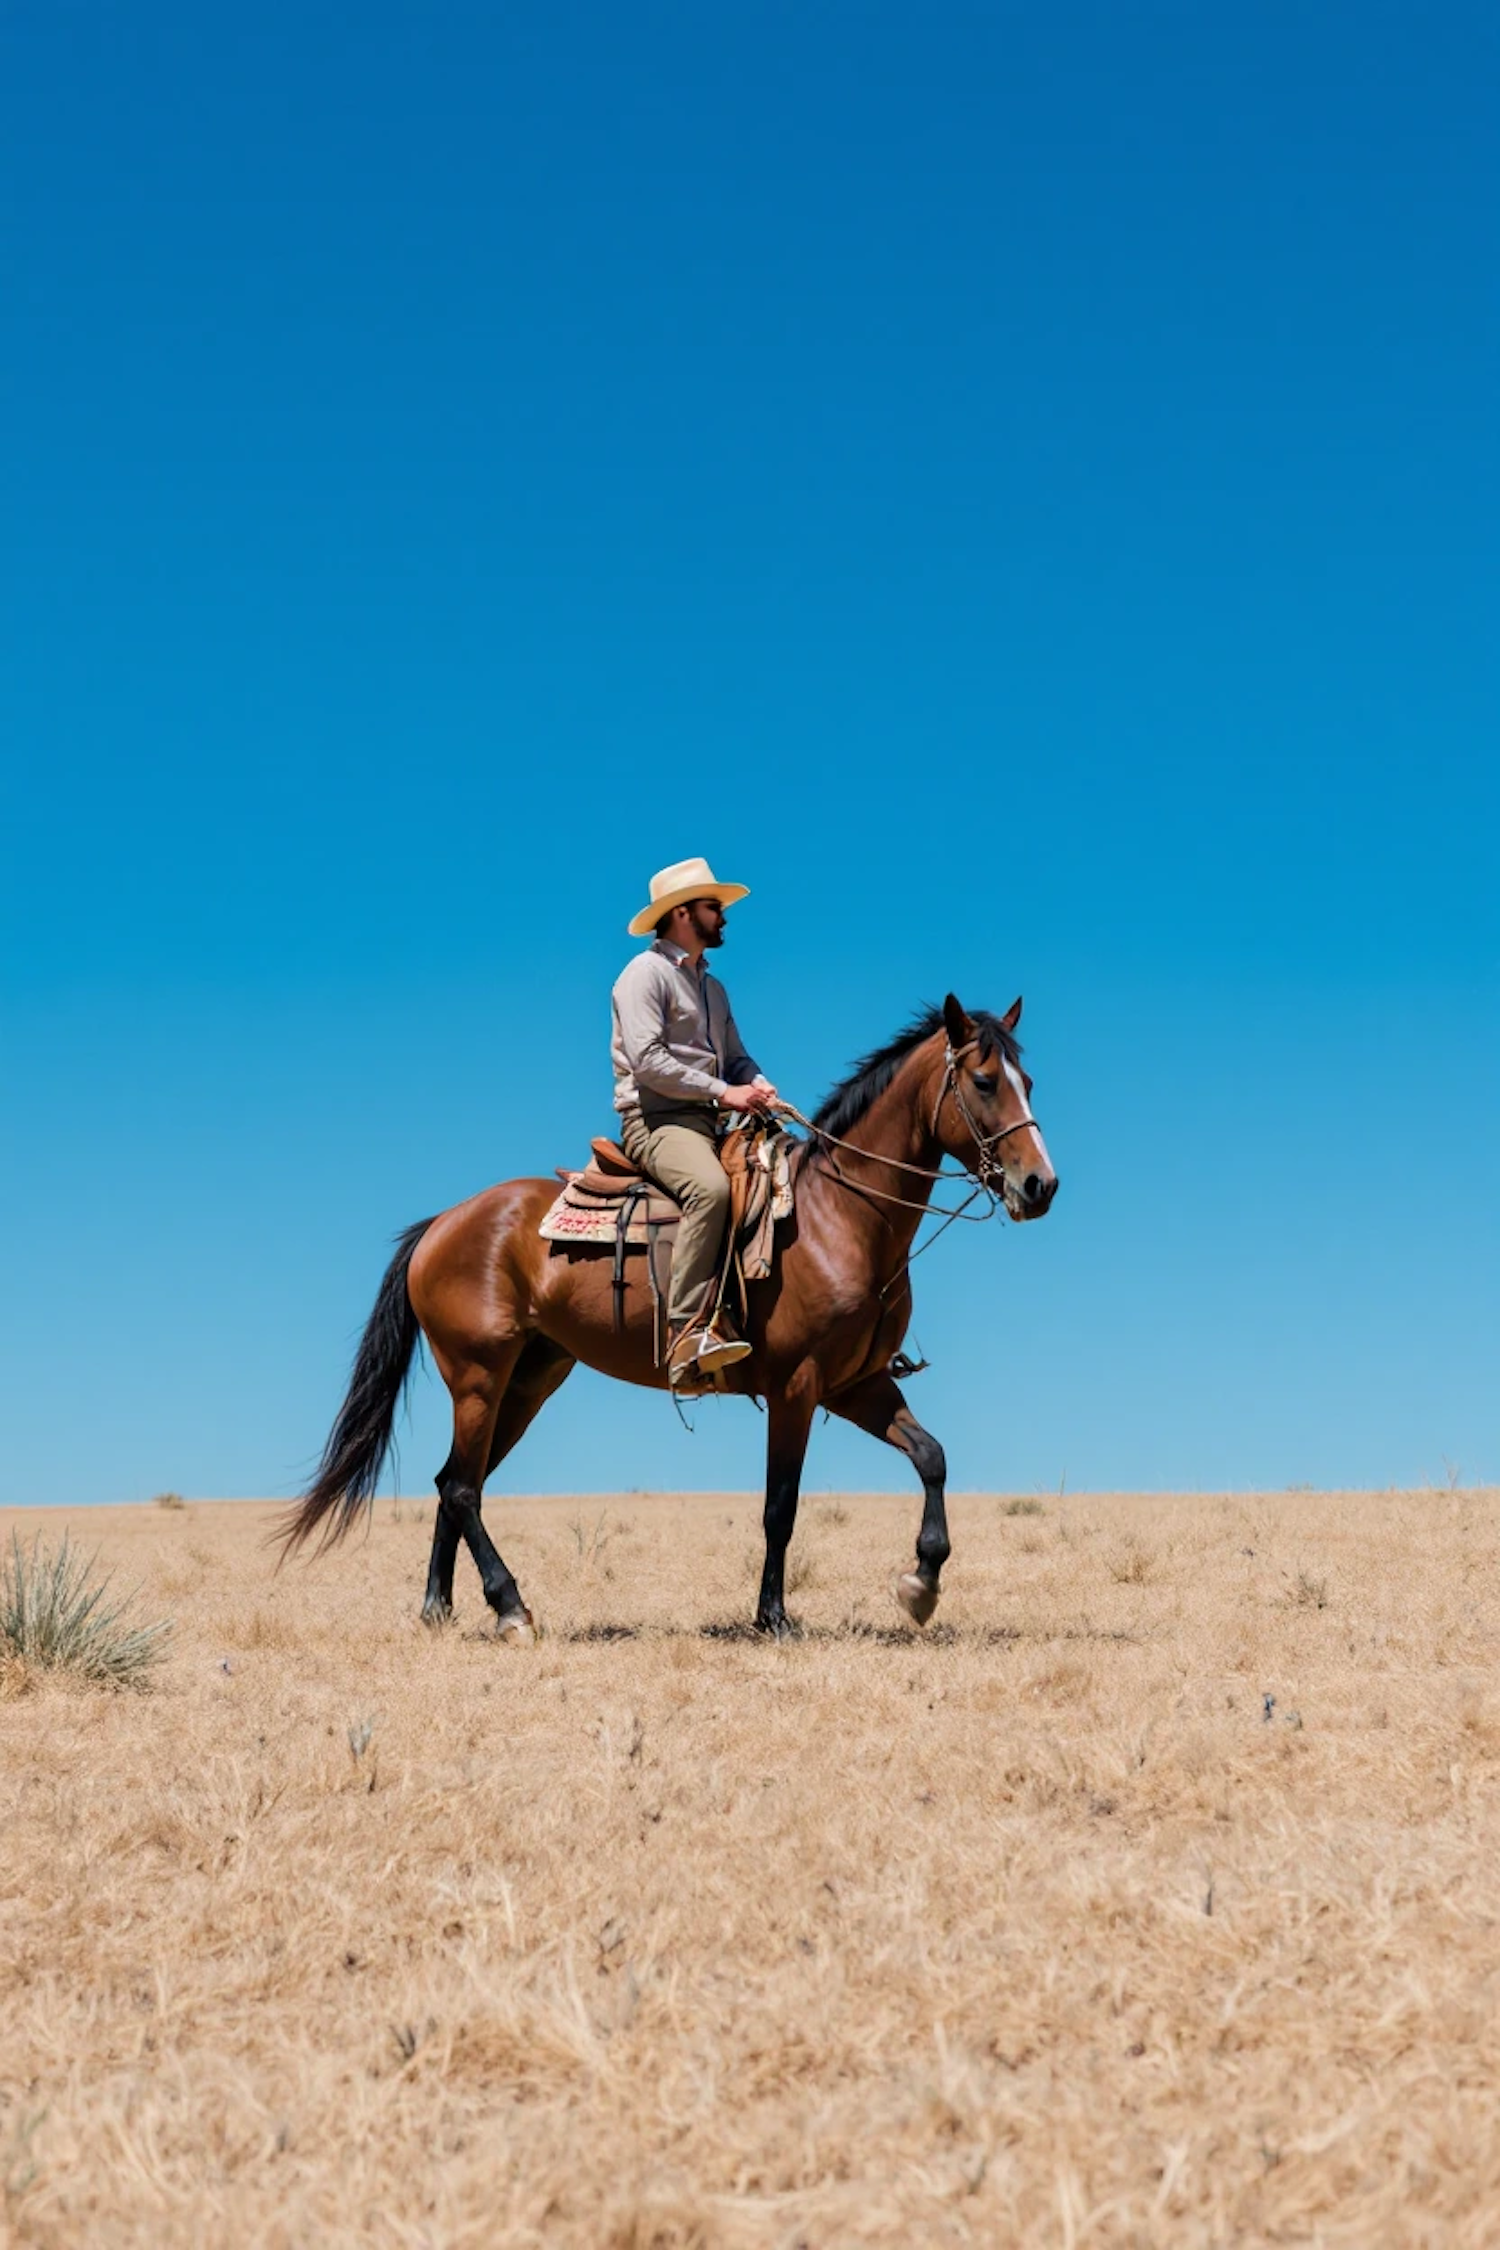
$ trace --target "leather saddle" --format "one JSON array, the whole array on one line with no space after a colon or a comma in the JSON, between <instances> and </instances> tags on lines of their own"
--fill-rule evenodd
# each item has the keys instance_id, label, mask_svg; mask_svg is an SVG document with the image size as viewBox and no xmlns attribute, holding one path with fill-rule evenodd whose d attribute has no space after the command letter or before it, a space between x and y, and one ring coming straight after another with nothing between
<instances>
[{"instance_id":1,"label":"leather saddle","mask_svg":"<svg viewBox=\"0 0 1500 2250\"><path fill-rule=\"evenodd\" d=\"M538 1230L565 1255L585 1247L612 1247L615 1328L623 1327L628 1253L645 1250L647 1282L652 1296L656 1364L662 1364L663 1310L669 1294L672 1249L683 1210L674 1197L637 1169L617 1142L601 1136L592 1140L590 1159L584 1170L557 1167L561 1190ZM773 1271L776 1223L790 1215L793 1205L791 1147L782 1131L758 1119L720 1139L717 1150L730 1185L731 1208L725 1243L723 1285L734 1275L742 1297L745 1283L766 1278Z\"/></svg>"},{"instance_id":2,"label":"leather saddle","mask_svg":"<svg viewBox=\"0 0 1500 2250\"><path fill-rule=\"evenodd\" d=\"M558 1178L595 1202L608 1205L629 1198L645 1197L648 1205L643 1214L657 1223L673 1223L680 1215L680 1207L665 1189L639 1172L616 1140L601 1136L590 1141L591 1157L582 1171L560 1166L556 1168Z\"/></svg>"},{"instance_id":3,"label":"leather saddle","mask_svg":"<svg viewBox=\"0 0 1500 2250\"><path fill-rule=\"evenodd\" d=\"M557 1166L557 1176L576 1194L594 1204L608 1206L631 1202L633 1215L654 1226L675 1226L681 1216L681 1205L659 1183L642 1174L615 1140L601 1136L592 1139L590 1160L582 1171ZM752 1189L757 1185L749 1162L752 1134L737 1131L722 1138L717 1149L731 1189L731 1239L737 1239L749 1219Z\"/></svg>"}]
</instances>

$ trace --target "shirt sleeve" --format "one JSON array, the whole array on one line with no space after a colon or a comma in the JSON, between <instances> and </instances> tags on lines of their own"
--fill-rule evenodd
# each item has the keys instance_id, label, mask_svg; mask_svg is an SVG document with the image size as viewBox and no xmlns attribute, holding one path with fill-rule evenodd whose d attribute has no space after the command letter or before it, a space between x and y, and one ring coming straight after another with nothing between
<instances>
[{"instance_id":1,"label":"shirt sleeve","mask_svg":"<svg viewBox=\"0 0 1500 2250\"><path fill-rule=\"evenodd\" d=\"M735 1086L749 1084L761 1074L759 1066L746 1050L731 1011L727 1016L725 1026L724 1061L728 1083Z\"/></svg>"},{"instance_id":2,"label":"shirt sleeve","mask_svg":"<svg viewBox=\"0 0 1500 2250\"><path fill-rule=\"evenodd\" d=\"M679 1059L666 1045L665 1034L667 1017L664 992L649 955L643 955L624 972L616 984L614 996L624 1056L636 1085L664 1097L700 1101L718 1098L726 1089L727 1082Z\"/></svg>"}]
</instances>

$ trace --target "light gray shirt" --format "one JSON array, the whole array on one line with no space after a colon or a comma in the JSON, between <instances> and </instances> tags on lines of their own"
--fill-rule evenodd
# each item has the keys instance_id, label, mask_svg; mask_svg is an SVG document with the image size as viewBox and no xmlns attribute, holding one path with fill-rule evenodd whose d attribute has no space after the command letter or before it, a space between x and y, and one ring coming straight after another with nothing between
<instances>
[{"instance_id":1,"label":"light gray shirt","mask_svg":"<svg viewBox=\"0 0 1500 2250\"><path fill-rule=\"evenodd\" d=\"M740 1038L723 984L700 962L695 970L687 953L669 941L659 940L631 960L614 985L612 997L612 1057L615 1079L614 1107L623 1114L639 1109L645 1114L670 1106L713 1104L732 1085L748 1084L761 1073Z\"/></svg>"}]
</instances>

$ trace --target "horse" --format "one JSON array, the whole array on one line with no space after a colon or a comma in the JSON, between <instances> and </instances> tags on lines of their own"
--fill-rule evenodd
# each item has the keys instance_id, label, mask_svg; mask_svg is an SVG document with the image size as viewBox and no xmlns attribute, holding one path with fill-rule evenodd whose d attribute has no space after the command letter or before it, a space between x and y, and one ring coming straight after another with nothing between
<instances>
[{"instance_id":1,"label":"horse","mask_svg":"<svg viewBox=\"0 0 1500 2250\"><path fill-rule=\"evenodd\" d=\"M911 1317L910 1258L937 1179L967 1178L971 1192L956 1218L979 1196L1020 1223L1047 1212L1059 1184L1030 1105L1031 1086L1015 1035L1021 999L1004 1015L965 1010L952 994L861 1060L815 1112L793 1162L794 1212L780 1223L773 1274L748 1286L745 1327L752 1354L724 1372L730 1389L765 1400L767 1419L763 1570L754 1625L777 1639L797 1630L784 1607L784 1571L814 1412L821 1406L906 1455L924 1490L914 1567L897 1579L897 1603L915 1626L933 1617L949 1548L944 1448L911 1414L896 1375L912 1368L897 1356ZM422 1619L436 1625L451 1617L457 1551L467 1545L502 1640L523 1645L535 1639L534 1619L481 1516L483 1485L578 1363L640 1386L667 1387L653 1350L653 1309L640 1255L630 1257L622 1320L614 1304L612 1252L605 1246L561 1249L537 1231L557 1189L545 1179L507 1180L401 1234L358 1348L347 1392L310 1485L278 1532L284 1558L321 1530L320 1549L340 1540L371 1505L420 1333L453 1398L453 1445L435 1480L438 1498Z\"/></svg>"}]
</instances>

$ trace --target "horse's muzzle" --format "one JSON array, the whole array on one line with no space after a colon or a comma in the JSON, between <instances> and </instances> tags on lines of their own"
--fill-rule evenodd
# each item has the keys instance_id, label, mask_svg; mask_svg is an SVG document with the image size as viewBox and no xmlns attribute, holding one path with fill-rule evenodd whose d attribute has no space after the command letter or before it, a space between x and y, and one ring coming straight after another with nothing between
<instances>
[{"instance_id":1,"label":"horse's muzzle","mask_svg":"<svg viewBox=\"0 0 1500 2250\"><path fill-rule=\"evenodd\" d=\"M1031 1171L1016 1185L1011 1196L1007 1197L1007 1204L1011 1218L1019 1222L1041 1217L1047 1212L1057 1191L1058 1179L1054 1173Z\"/></svg>"}]
</instances>

